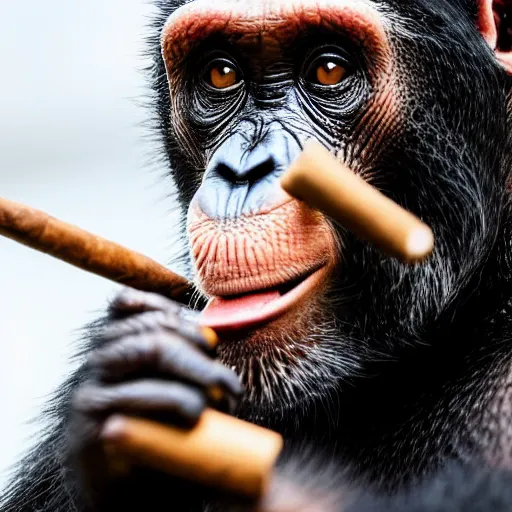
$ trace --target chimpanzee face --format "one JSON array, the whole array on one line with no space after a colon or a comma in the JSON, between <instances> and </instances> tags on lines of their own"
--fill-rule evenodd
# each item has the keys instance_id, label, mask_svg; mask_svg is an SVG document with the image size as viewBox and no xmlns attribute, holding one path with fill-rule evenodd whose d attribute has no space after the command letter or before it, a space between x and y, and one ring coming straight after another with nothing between
<instances>
[{"instance_id":1,"label":"chimpanzee face","mask_svg":"<svg viewBox=\"0 0 512 512\"><path fill-rule=\"evenodd\" d=\"M210 299L202 320L223 333L221 360L236 369L250 389L250 400L272 405L277 396L303 401L361 371L377 353L391 356L404 344L431 342L428 329L481 270L497 236L509 167L507 77L478 27L478 11L461 1L421 0L404 2L359 0L272 0L257 2L193 0L168 13L161 35L162 67L168 80L159 82L167 149L182 201L186 208L191 261L198 289ZM316 211L291 198L279 187L279 179L310 137L319 141L354 171L430 225L436 237L436 250L428 262L409 267L377 251Z\"/></svg>"}]
</instances>

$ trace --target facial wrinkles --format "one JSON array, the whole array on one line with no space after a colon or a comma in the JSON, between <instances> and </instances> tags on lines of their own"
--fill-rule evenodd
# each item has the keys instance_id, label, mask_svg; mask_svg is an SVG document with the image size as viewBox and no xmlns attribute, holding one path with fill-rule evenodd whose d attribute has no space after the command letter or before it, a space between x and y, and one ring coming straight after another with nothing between
<instances>
[{"instance_id":1,"label":"facial wrinkles","mask_svg":"<svg viewBox=\"0 0 512 512\"><path fill-rule=\"evenodd\" d=\"M354 146L343 151L337 156L358 167L370 166L379 152L378 144L387 139L386 134L396 130L396 123L400 118L396 92L396 74L393 64L392 50L386 35L391 25L384 9L370 0L268 0L250 3L234 0L215 2L208 0L195 0L176 10L169 18L162 32L162 50L168 74L171 102L179 101L182 60L198 42L216 34L221 34L230 40L249 57L250 64L265 67L269 59L276 59L283 48L293 46L295 39L308 29L318 27L345 35L362 48L375 95L353 133ZM175 104L173 124L177 133L193 138L180 114L182 106ZM262 75L258 78L266 81ZM340 135L332 134L336 139Z\"/></svg>"},{"instance_id":2,"label":"facial wrinkles","mask_svg":"<svg viewBox=\"0 0 512 512\"><path fill-rule=\"evenodd\" d=\"M202 213L195 203L192 203L188 219L188 229L192 253L197 271L198 283L206 293L214 295L233 295L243 282L245 287L262 288L270 288L286 282L315 268L328 263L334 265L336 256L333 250L335 246L331 231L321 215L295 201L288 200L283 205L270 211L261 210L258 214L223 222L213 220Z\"/></svg>"}]
</instances>

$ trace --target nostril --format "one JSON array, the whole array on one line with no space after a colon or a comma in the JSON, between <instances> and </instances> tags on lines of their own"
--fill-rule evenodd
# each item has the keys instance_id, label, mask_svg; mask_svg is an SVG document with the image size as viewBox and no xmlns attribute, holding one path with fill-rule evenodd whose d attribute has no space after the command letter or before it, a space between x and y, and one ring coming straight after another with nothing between
<instances>
[{"instance_id":1,"label":"nostril","mask_svg":"<svg viewBox=\"0 0 512 512\"><path fill-rule=\"evenodd\" d=\"M215 169L215 174L224 180L232 184L242 184L251 185L256 183L275 171L276 165L274 158L270 156L269 157L256 163L251 163L251 165L246 165L245 168L236 169L224 163L218 163Z\"/></svg>"},{"instance_id":2,"label":"nostril","mask_svg":"<svg viewBox=\"0 0 512 512\"><path fill-rule=\"evenodd\" d=\"M275 161L273 157L268 157L268 158L249 168L244 172L245 180L251 184L256 183L275 171L276 167Z\"/></svg>"},{"instance_id":3,"label":"nostril","mask_svg":"<svg viewBox=\"0 0 512 512\"><path fill-rule=\"evenodd\" d=\"M237 183L247 181L239 178L239 173L229 165L223 163L219 163L216 167L215 172L219 177L230 183Z\"/></svg>"}]
</instances>

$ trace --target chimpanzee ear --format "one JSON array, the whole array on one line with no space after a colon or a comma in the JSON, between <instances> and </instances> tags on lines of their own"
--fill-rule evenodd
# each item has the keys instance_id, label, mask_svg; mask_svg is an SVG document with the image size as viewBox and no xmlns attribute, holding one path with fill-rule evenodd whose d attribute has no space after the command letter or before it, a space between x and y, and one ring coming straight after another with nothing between
<instances>
[{"instance_id":1,"label":"chimpanzee ear","mask_svg":"<svg viewBox=\"0 0 512 512\"><path fill-rule=\"evenodd\" d=\"M478 9L477 18L478 27L483 37L495 53L498 60L510 75L512 75L512 0L477 0Z\"/></svg>"}]
</instances>

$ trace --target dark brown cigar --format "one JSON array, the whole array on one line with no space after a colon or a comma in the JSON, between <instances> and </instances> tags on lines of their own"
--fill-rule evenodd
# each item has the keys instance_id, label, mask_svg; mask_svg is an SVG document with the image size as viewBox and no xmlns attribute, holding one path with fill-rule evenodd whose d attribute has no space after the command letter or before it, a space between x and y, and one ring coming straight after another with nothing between
<instances>
[{"instance_id":1,"label":"dark brown cigar","mask_svg":"<svg viewBox=\"0 0 512 512\"><path fill-rule=\"evenodd\" d=\"M118 283L144 291L159 293L171 299L184 304L188 304L193 290L191 283L153 260L143 255L57 219L43 212L15 202L0 198L0 234L39 251L45 253L89 272L102 276Z\"/></svg>"}]
</instances>

